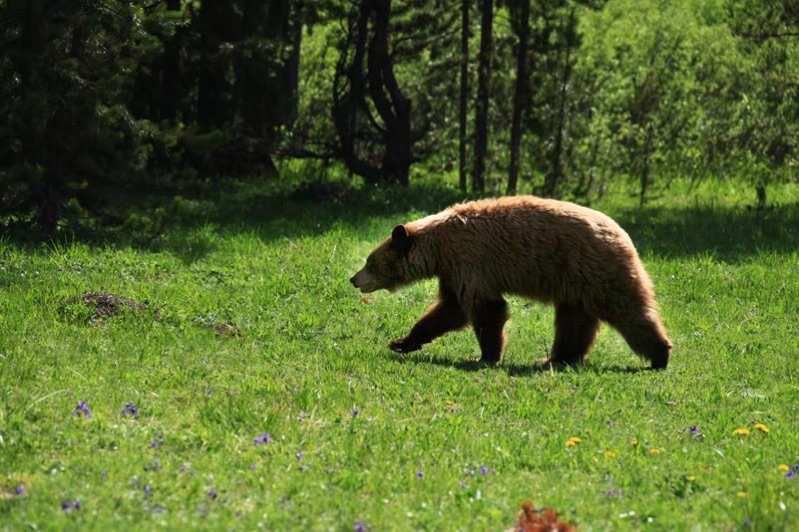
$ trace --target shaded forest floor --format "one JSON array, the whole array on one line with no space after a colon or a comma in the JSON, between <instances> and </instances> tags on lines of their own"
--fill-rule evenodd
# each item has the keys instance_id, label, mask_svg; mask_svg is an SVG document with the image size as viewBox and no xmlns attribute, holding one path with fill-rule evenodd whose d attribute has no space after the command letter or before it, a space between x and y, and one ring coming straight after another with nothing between
<instances>
[{"instance_id":1,"label":"shaded forest floor","mask_svg":"<svg viewBox=\"0 0 799 532\"><path fill-rule=\"evenodd\" d=\"M434 296L434 283L426 282L395 294L358 295L347 281L372 247L397 223L438 210L460 197L448 187L423 187L404 192L336 189L293 192L247 184L177 199L150 198L138 203L115 228L90 230L40 246L11 236L0 241L0 525L15 529L32 524L55 528L148 528L158 523L171 527L351 530L358 522L374 529L502 529L512 525L523 500L557 509L564 518L585 529L789 528L799 526L799 482L784 470L799 462L799 324L799 193L793 185L769 190L777 204L764 211L751 210L751 188L727 182L689 191L679 185L641 210L630 195L616 192L594 205L615 217L632 235L655 282L664 317L675 345L672 365L664 372L647 372L616 333L604 327L585 369L541 372L532 363L546 353L553 335L551 309L513 298L507 358L497 370L477 366L478 348L470 332L449 335L412 356L396 356L386 348L388 341L403 334Z\"/></svg>"}]
</instances>

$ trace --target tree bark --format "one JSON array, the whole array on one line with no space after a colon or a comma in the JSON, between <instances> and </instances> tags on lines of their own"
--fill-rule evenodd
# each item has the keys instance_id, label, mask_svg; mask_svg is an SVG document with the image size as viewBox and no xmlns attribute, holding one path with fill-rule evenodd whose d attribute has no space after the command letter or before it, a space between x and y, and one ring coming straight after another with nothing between
<instances>
[{"instance_id":1,"label":"tree bark","mask_svg":"<svg viewBox=\"0 0 799 532\"><path fill-rule=\"evenodd\" d=\"M469 46L469 22L470 0L462 0L461 11L461 47L460 70L460 90L459 113L459 183L461 192L466 192L467 185L466 154L466 145L468 102L468 80Z\"/></svg>"},{"instance_id":2,"label":"tree bark","mask_svg":"<svg viewBox=\"0 0 799 532\"><path fill-rule=\"evenodd\" d=\"M222 121L222 102L225 86L224 75L217 66L215 56L218 52L222 40L217 33L218 20L224 16L222 3L210 2L203 2L200 9L199 18L199 23L201 35L200 53L201 57L198 89L197 116L199 124L205 127L211 127L220 125Z\"/></svg>"},{"instance_id":3,"label":"tree bark","mask_svg":"<svg viewBox=\"0 0 799 532\"><path fill-rule=\"evenodd\" d=\"M388 51L389 21L392 0L373 0L373 36L369 47L368 76L370 93L373 103L385 125L385 152L381 167L385 179L391 182L407 185L409 181L409 170L411 162L411 154L410 101L401 91L393 71L393 65Z\"/></svg>"},{"instance_id":4,"label":"tree bark","mask_svg":"<svg viewBox=\"0 0 799 532\"><path fill-rule=\"evenodd\" d=\"M567 45L566 49L561 82L559 100L558 120L556 134L550 164L550 170L546 178L544 188L544 195L550 197L556 197L558 194L558 188L563 177L563 140L567 117L566 107L568 87L571 77L572 68L571 57L571 47ZM575 13L572 9L569 19L569 25L575 24Z\"/></svg>"},{"instance_id":5,"label":"tree bark","mask_svg":"<svg viewBox=\"0 0 799 532\"><path fill-rule=\"evenodd\" d=\"M478 59L478 92L476 104L475 137L474 164L472 184L473 191L482 193L485 189L485 161L488 139L488 133L487 129L489 96L493 50L493 0L481 0L481 32L480 49Z\"/></svg>"},{"instance_id":6,"label":"tree bark","mask_svg":"<svg viewBox=\"0 0 799 532\"><path fill-rule=\"evenodd\" d=\"M161 94L160 117L163 120L175 120L177 116L178 103L180 96L180 81L181 77L180 68L180 30L176 30L175 34L170 37L165 44L162 64L163 68L161 78ZM166 0L167 10L176 12L181 10L181 0Z\"/></svg>"},{"instance_id":7,"label":"tree bark","mask_svg":"<svg viewBox=\"0 0 799 532\"><path fill-rule=\"evenodd\" d=\"M341 156L350 171L363 177L370 183L390 182L407 185L409 181L409 170L412 160L411 101L402 93L393 70L393 64L389 49L391 0L362 0L351 20L351 25L341 60L337 66L334 87L333 119L339 139ZM379 167L371 157L364 158L357 153L355 142L358 135L359 113L363 113L372 129L377 131L381 137L383 149ZM378 117L373 116L366 99L367 94L372 102ZM349 46L354 46L351 62L349 58ZM367 65L364 73L364 59Z\"/></svg>"},{"instance_id":8,"label":"tree bark","mask_svg":"<svg viewBox=\"0 0 799 532\"><path fill-rule=\"evenodd\" d=\"M61 215L63 200L63 190L61 164L58 151L48 140L48 124L30 107L30 111L24 113L29 122L23 130L22 137L23 158L26 162L40 164L44 169L44 179L31 187L32 198L37 210L37 224L48 236L54 233ZM25 5L25 20L21 36L25 51L20 71L23 90L37 91L37 84L41 83L39 73L46 55L49 30L45 13L45 0L28 0Z\"/></svg>"},{"instance_id":9,"label":"tree bark","mask_svg":"<svg viewBox=\"0 0 799 532\"><path fill-rule=\"evenodd\" d=\"M517 54L516 77L514 93L510 148L510 161L507 190L507 194L512 195L516 193L517 187L519 164L519 154L522 136L521 124L524 112L527 106L527 86L529 82L527 65L528 46L530 26L529 20L530 14L530 0L521 0L518 38L519 38Z\"/></svg>"}]
</instances>

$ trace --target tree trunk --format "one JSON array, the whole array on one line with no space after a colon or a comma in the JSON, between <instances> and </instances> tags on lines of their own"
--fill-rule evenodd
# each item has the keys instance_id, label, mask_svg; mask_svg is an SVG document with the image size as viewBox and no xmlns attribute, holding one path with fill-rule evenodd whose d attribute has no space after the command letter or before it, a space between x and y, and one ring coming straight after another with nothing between
<instances>
[{"instance_id":1,"label":"tree trunk","mask_svg":"<svg viewBox=\"0 0 799 532\"><path fill-rule=\"evenodd\" d=\"M467 112L468 114L468 74L469 52L469 22L470 0L462 0L461 11L461 45L460 78L459 126L459 183L461 192L466 192L467 185L466 154Z\"/></svg>"},{"instance_id":2,"label":"tree trunk","mask_svg":"<svg viewBox=\"0 0 799 532\"><path fill-rule=\"evenodd\" d=\"M550 197L556 197L558 194L558 188L563 177L563 139L567 116L566 115L566 107L568 86L570 81L572 68L571 59L571 47L567 46L566 50L560 89L558 117L557 129L550 164L550 171L547 176L544 187L544 195ZM569 24L574 25L574 9L570 12Z\"/></svg>"},{"instance_id":3,"label":"tree trunk","mask_svg":"<svg viewBox=\"0 0 799 532\"><path fill-rule=\"evenodd\" d=\"M286 88L289 92L288 100L289 104L285 117L285 123L289 125L293 124L297 119L299 111L299 92L300 64L303 26L302 5L296 3L292 11L293 17L291 29L291 54L286 65Z\"/></svg>"},{"instance_id":4,"label":"tree trunk","mask_svg":"<svg viewBox=\"0 0 799 532\"><path fill-rule=\"evenodd\" d=\"M180 66L180 31L178 28L174 35L168 38L167 42L165 43L162 64L160 99L160 119L165 120L175 120L177 116L178 103L180 96L180 81L181 77ZM167 0L167 10L176 12L181 10L181 0Z\"/></svg>"},{"instance_id":5,"label":"tree trunk","mask_svg":"<svg viewBox=\"0 0 799 532\"><path fill-rule=\"evenodd\" d=\"M480 48L478 60L478 92L476 104L475 137L474 165L472 187L474 192L483 192L485 188L485 161L488 139L487 129L489 96L493 50L492 36L493 24L493 0L481 0L481 33Z\"/></svg>"},{"instance_id":6,"label":"tree trunk","mask_svg":"<svg viewBox=\"0 0 799 532\"><path fill-rule=\"evenodd\" d=\"M411 101L401 92L393 70L393 64L388 49L391 0L373 0L373 37L369 49L369 88L375 107L385 124L385 153L381 166L385 180L405 185L409 185L409 170L411 163L411 138L410 117ZM387 91L389 98L384 97Z\"/></svg>"},{"instance_id":7,"label":"tree trunk","mask_svg":"<svg viewBox=\"0 0 799 532\"><path fill-rule=\"evenodd\" d=\"M225 86L224 75L217 66L215 56L219 51L219 47L222 41L216 30L217 19L223 15L220 8L224 8L221 3L211 2L203 2L200 9L199 18L199 23L201 35L200 54L201 58L198 88L197 116L199 124L205 127L219 126L222 121L222 102Z\"/></svg>"},{"instance_id":8,"label":"tree trunk","mask_svg":"<svg viewBox=\"0 0 799 532\"><path fill-rule=\"evenodd\" d=\"M756 186L756 196L757 200L756 205L757 210L761 211L765 209L767 205L767 192L766 185L765 181L760 181Z\"/></svg>"},{"instance_id":9,"label":"tree trunk","mask_svg":"<svg viewBox=\"0 0 799 532\"><path fill-rule=\"evenodd\" d=\"M370 183L390 182L405 185L409 184L409 171L412 161L411 102L401 91L394 73L389 47L391 0L362 0L353 17L342 59L337 66L333 90L333 118L339 139L341 156L350 171L363 177ZM373 162L375 157L364 157L357 153L355 142L359 132L357 128L362 122L357 119L359 113L364 113L371 127L380 133L383 142L383 151L379 167ZM366 100L367 93L382 124L378 122ZM354 46L352 61L348 59L350 46ZM364 56L368 65L364 74Z\"/></svg>"},{"instance_id":10,"label":"tree trunk","mask_svg":"<svg viewBox=\"0 0 799 532\"><path fill-rule=\"evenodd\" d=\"M515 88L514 93L511 138L510 155L510 163L507 190L507 194L512 195L516 193L519 167L519 153L522 136L521 125L524 111L527 106L526 91L528 82L527 57L530 26L529 22L530 10L530 0L522 0L519 15L521 19L519 28Z\"/></svg>"},{"instance_id":11,"label":"tree trunk","mask_svg":"<svg viewBox=\"0 0 799 532\"><path fill-rule=\"evenodd\" d=\"M48 142L47 123L30 107L30 112L25 112L28 122L22 133L22 143L23 157L26 162L41 165L44 169L44 178L42 182L31 187L32 200L37 210L37 224L48 236L54 233L60 218L63 203L61 162L58 151ZM22 89L36 91L35 87L40 83L39 74L47 49L48 29L44 0L28 0L25 5L25 21L22 34L25 52L20 69Z\"/></svg>"},{"instance_id":12,"label":"tree trunk","mask_svg":"<svg viewBox=\"0 0 799 532\"><path fill-rule=\"evenodd\" d=\"M639 206L644 206L646 199L646 195L649 187L650 181L652 146L654 129L649 122L646 126L646 134L644 147L642 157L642 167L640 177L640 187Z\"/></svg>"}]
</instances>

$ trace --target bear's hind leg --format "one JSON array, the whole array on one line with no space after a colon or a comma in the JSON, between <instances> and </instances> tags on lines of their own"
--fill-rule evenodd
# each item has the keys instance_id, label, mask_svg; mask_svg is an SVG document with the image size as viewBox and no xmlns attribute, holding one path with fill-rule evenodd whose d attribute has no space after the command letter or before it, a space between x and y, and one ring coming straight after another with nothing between
<instances>
[{"instance_id":1,"label":"bear's hind leg","mask_svg":"<svg viewBox=\"0 0 799 532\"><path fill-rule=\"evenodd\" d=\"M555 315L555 338L549 362L556 364L571 365L582 363L595 338L599 325L599 320L589 314L580 306L571 304L561 303L556 306Z\"/></svg>"},{"instance_id":2,"label":"bear's hind leg","mask_svg":"<svg viewBox=\"0 0 799 532\"><path fill-rule=\"evenodd\" d=\"M498 300L480 302L475 305L473 314L473 326L482 352L481 361L493 365L498 364L501 360L504 343L503 327L508 318L508 304L503 298Z\"/></svg>"},{"instance_id":3,"label":"bear's hind leg","mask_svg":"<svg viewBox=\"0 0 799 532\"><path fill-rule=\"evenodd\" d=\"M418 350L421 346L450 331L459 329L467 324L467 317L455 299L446 298L431 306L414 326L406 337L391 342L389 346L394 352L406 353Z\"/></svg>"},{"instance_id":4,"label":"bear's hind leg","mask_svg":"<svg viewBox=\"0 0 799 532\"><path fill-rule=\"evenodd\" d=\"M672 344L655 310L649 310L642 316L638 315L617 320L610 323L625 339L632 350L649 360L653 369L665 369L668 365Z\"/></svg>"}]
</instances>

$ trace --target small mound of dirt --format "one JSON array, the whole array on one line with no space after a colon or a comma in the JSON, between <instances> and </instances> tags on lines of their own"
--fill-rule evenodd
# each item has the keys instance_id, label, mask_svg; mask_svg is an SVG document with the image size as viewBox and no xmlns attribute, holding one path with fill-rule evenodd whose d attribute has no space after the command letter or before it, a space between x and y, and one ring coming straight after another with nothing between
<instances>
[{"instance_id":1,"label":"small mound of dirt","mask_svg":"<svg viewBox=\"0 0 799 532\"><path fill-rule=\"evenodd\" d=\"M222 336L240 336L240 331L236 325L230 323L224 322L217 322L219 323L214 323L211 327L217 335Z\"/></svg>"},{"instance_id":2,"label":"small mound of dirt","mask_svg":"<svg viewBox=\"0 0 799 532\"><path fill-rule=\"evenodd\" d=\"M218 336L229 337L237 337L241 335L241 332L238 326L228 321L217 320L213 317L207 316L205 317L198 317L194 319L194 322L199 325L213 330Z\"/></svg>"},{"instance_id":3,"label":"small mound of dirt","mask_svg":"<svg viewBox=\"0 0 799 532\"><path fill-rule=\"evenodd\" d=\"M518 517L518 523L511 529L515 532L575 532L576 528L572 524L559 520L556 510L546 508L542 509L535 509L530 501L522 504L522 510Z\"/></svg>"},{"instance_id":4,"label":"small mound of dirt","mask_svg":"<svg viewBox=\"0 0 799 532\"><path fill-rule=\"evenodd\" d=\"M118 296L113 294L100 292L89 292L79 296L67 299L67 304L82 303L93 309L93 313L89 320L93 322L101 321L106 318L114 316L124 310L142 311L146 309L147 305L126 297Z\"/></svg>"}]
</instances>

